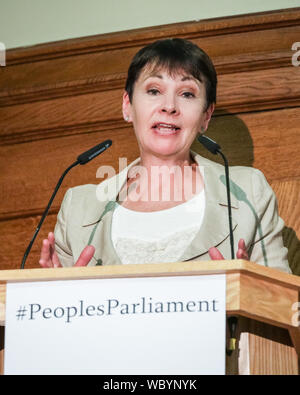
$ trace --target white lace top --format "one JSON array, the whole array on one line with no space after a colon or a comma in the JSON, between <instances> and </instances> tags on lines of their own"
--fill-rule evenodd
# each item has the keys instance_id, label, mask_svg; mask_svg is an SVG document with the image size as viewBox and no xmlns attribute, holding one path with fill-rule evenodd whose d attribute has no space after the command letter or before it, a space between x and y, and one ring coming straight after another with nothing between
<instances>
[{"instance_id":1,"label":"white lace top","mask_svg":"<svg viewBox=\"0 0 300 395\"><path fill-rule=\"evenodd\" d=\"M164 262L173 262L178 261L197 233L202 223L205 207L205 198L204 189L198 194L186 202L172 208L153 212L139 212L127 209L118 204L114 211L112 222L112 239L114 247L120 259L123 264L155 263Z\"/></svg>"}]
</instances>

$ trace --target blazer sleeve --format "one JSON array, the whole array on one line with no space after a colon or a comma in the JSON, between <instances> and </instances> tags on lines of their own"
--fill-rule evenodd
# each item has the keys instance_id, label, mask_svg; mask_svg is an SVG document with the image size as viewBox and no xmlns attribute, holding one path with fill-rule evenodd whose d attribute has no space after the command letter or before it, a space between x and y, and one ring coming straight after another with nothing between
<instances>
[{"instance_id":1,"label":"blazer sleeve","mask_svg":"<svg viewBox=\"0 0 300 395\"><path fill-rule=\"evenodd\" d=\"M252 188L254 208L256 217L256 233L254 241L251 247L252 249L250 257L251 261L286 272L291 273L287 258L287 249L283 246L282 232L284 225L284 221L279 217L276 197L273 191L262 172L254 168L252 175Z\"/></svg>"},{"instance_id":2,"label":"blazer sleeve","mask_svg":"<svg viewBox=\"0 0 300 395\"><path fill-rule=\"evenodd\" d=\"M55 249L57 253L59 259L63 267L70 267L74 265L74 260L70 246L68 242L67 235L68 215L69 215L72 197L72 189L69 189L65 195L58 214L55 228L54 232L55 240Z\"/></svg>"}]
</instances>

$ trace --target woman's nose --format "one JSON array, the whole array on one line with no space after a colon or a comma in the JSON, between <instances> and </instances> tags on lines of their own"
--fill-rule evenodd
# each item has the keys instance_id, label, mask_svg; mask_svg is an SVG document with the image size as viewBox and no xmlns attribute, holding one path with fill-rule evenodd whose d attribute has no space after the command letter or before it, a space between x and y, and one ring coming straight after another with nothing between
<instances>
[{"instance_id":1,"label":"woman's nose","mask_svg":"<svg viewBox=\"0 0 300 395\"><path fill-rule=\"evenodd\" d=\"M172 107L168 107L164 106L161 111L172 115L176 114L177 112L176 108L174 106Z\"/></svg>"},{"instance_id":2,"label":"woman's nose","mask_svg":"<svg viewBox=\"0 0 300 395\"><path fill-rule=\"evenodd\" d=\"M162 103L161 110L162 112L167 113L171 115L174 115L178 113L178 106L177 106L175 98L171 97L167 97L169 98L165 98L164 102Z\"/></svg>"}]
</instances>

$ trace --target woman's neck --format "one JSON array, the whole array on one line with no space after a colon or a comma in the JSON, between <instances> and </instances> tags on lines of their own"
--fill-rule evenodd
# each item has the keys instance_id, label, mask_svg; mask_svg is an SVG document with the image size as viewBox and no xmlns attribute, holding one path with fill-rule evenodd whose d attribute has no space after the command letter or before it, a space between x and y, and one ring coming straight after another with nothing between
<instances>
[{"instance_id":1,"label":"woman's neck","mask_svg":"<svg viewBox=\"0 0 300 395\"><path fill-rule=\"evenodd\" d=\"M201 191L204 186L203 180L195 162L189 154L186 158L171 158L145 157L141 156L141 160L139 164L130 169L128 176L126 200L131 201L137 205L143 202L143 206L148 205L156 205L159 203L161 207L171 207L186 201L190 199Z\"/></svg>"},{"instance_id":2,"label":"woman's neck","mask_svg":"<svg viewBox=\"0 0 300 395\"><path fill-rule=\"evenodd\" d=\"M181 152L174 155L167 156L145 152L141 149L140 156L140 164L144 167L149 169L154 166L166 166L172 168L177 166L190 165L195 162L190 153L190 152Z\"/></svg>"}]
</instances>

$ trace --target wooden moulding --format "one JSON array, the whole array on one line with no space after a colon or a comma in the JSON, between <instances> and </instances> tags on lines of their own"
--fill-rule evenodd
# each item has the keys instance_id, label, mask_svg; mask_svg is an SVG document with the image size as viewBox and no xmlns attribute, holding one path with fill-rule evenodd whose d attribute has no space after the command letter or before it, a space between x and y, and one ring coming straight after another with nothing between
<instances>
[{"instance_id":1,"label":"wooden moulding","mask_svg":"<svg viewBox=\"0 0 300 395\"><path fill-rule=\"evenodd\" d=\"M45 44L41 44L30 47L28 47L7 50L7 62L11 65L69 56L89 53L126 47L141 46L153 41L153 36L159 38L178 37L185 37L190 39L194 39L198 37L206 37L224 34L231 34L235 33L274 29L274 25L279 28L292 27L299 24L300 16L300 7L242 15L216 18L204 20L170 24L168 25L148 27L139 29L134 29L127 31L97 35L59 41ZM241 47L245 47L249 43L237 44ZM262 43L256 43L256 45L262 45Z\"/></svg>"},{"instance_id":2,"label":"wooden moulding","mask_svg":"<svg viewBox=\"0 0 300 395\"><path fill-rule=\"evenodd\" d=\"M291 62L292 55L291 44L296 41L300 31L300 8L261 13L172 24L79 38L8 50L6 58L6 66L0 77L0 107L72 96L123 89L129 61L139 48L157 39L172 37L186 38L194 41L206 50L213 60L219 75L233 74L233 82L237 82L236 73L267 70L267 73L260 73L245 77L246 81L252 85L258 78L267 79L270 69L288 68L287 72L293 72ZM224 96L221 107L228 106L227 110L236 111L251 109L258 106L259 96L252 104L234 102L234 96L231 92L231 80L229 76L228 83L226 77L224 86L228 84L230 89ZM300 102L296 92L287 91L284 96L289 96L285 99L272 98L271 103L265 103L266 108L291 105ZM281 79L281 73L276 72L275 87ZM262 90L268 89L268 84L273 84L272 77ZM294 87L290 83L289 90ZM293 78L297 78L296 73Z\"/></svg>"}]
</instances>

